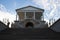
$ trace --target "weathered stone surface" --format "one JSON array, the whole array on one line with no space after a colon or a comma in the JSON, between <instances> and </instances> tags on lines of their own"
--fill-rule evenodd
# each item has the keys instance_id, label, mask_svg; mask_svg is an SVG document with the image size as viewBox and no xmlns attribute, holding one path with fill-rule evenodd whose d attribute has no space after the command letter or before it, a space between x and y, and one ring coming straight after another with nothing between
<instances>
[{"instance_id":1,"label":"weathered stone surface","mask_svg":"<svg viewBox=\"0 0 60 40\"><path fill-rule=\"evenodd\" d=\"M47 23L45 23L45 21L36 21L36 20L31 20L30 19L28 20L27 18L26 20L23 21L15 21L15 23L11 26L12 28L26 28L26 25L28 25L30 27L31 26L32 28L48 28L48 24ZM30 24L30 23L32 23ZM33 24L31 25L31 24ZM28 24L29 23L29 24Z\"/></svg>"}]
</instances>

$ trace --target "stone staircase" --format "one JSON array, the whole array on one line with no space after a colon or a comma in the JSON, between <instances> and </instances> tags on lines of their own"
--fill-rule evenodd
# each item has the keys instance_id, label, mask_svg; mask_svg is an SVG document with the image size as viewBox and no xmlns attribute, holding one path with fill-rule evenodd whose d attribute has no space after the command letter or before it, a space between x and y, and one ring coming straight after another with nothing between
<instances>
[{"instance_id":1,"label":"stone staircase","mask_svg":"<svg viewBox=\"0 0 60 40\"><path fill-rule=\"evenodd\" d=\"M57 33L49 29L45 29L35 28L37 29L33 28L21 28L17 29L10 29L3 32L0 32L0 39L3 40L42 40L40 39L45 40L51 40L60 39L60 33Z\"/></svg>"},{"instance_id":2,"label":"stone staircase","mask_svg":"<svg viewBox=\"0 0 60 40\"><path fill-rule=\"evenodd\" d=\"M3 30L8 29L6 28L10 28L2 22L0 20L0 32Z\"/></svg>"}]
</instances>

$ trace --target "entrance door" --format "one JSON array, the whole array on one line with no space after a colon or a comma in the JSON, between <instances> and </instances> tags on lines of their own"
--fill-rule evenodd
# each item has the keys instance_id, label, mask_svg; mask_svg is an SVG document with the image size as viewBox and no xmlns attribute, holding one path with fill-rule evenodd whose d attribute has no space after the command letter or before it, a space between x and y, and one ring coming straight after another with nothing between
<instances>
[{"instance_id":1,"label":"entrance door","mask_svg":"<svg viewBox=\"0 0 60 40\"><path fill-rule=\"evenodd\" d=\"M26 27L32 27L33 29L34 24L31 22L27 22L25 26Z\"/></svg>"}]
</instances>

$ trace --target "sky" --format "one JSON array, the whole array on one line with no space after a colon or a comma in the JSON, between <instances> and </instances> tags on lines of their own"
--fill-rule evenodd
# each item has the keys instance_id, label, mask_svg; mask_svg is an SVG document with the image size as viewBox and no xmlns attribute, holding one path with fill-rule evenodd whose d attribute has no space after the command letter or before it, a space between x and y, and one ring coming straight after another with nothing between
<instances>
[{"instance_id":1,"label":"sky","mask_svg":"<svg viewBox=\"0 0 60 40\"><path fill-rule=\"evenodd\" d=\"M4 18L9 19L10 22L13 22L16 18L16 11L14 11L18 8L19 8L31 5L32 6L33 6L44 9L45 10L44 13L44 19L46 20L55 19L56 20L60 18L60 0L0 0L0 20L2 21Z\"/></svg>"}]
</instances>

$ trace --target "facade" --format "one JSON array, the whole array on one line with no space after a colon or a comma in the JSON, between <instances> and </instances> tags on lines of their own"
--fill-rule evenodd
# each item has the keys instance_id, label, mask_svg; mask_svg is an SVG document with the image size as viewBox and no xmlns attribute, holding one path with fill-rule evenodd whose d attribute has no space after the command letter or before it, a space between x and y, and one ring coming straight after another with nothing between
<instances>
[{"instance_id":1,"label":"facade","mask_svg":"<svg viewBox=\"0 0 60 40\"><path fill-rule=\"evenodd\" d=\"M47 28L46 24L47 25L45 21L44 20L44 16L43 15L44 9L39 8L32 6L27 6L22 8L16 9L17 14L15 23L13 24L16 25L11 27L16 28L20 27L24 28L30 26L30 27L39 28L45 28L45 25ZM17 20L17 18L18 18L18 19Z\"/></svg>"}]
</instances>

